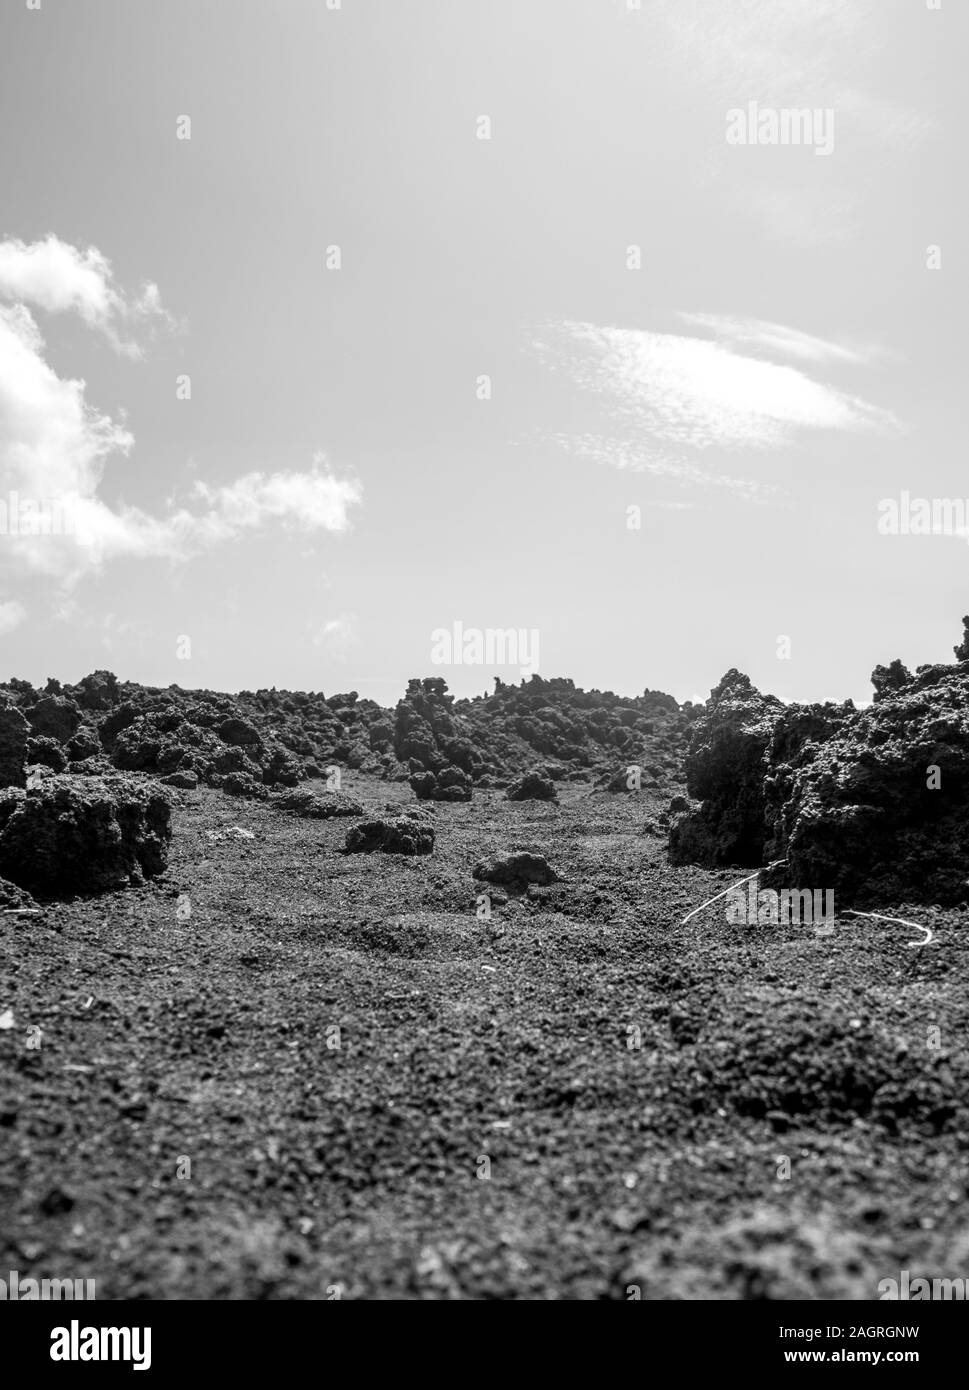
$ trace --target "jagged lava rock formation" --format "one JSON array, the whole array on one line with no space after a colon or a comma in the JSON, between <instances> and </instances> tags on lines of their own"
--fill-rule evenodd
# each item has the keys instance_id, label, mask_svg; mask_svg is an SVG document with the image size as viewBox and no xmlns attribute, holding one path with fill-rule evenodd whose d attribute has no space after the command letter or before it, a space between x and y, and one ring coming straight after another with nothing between
<instances>
[{"instance_id":1,"label":"jagged lava rock formation","mask_svg":"<svg viewBox=\"0 0 969 1390\"><path fill-rule=\"evenodd\" d=\"M0 793L0 876L32 892L95 892L141 882L164 871L171 834L171 804L164 789L153 781L116 774L102 779L67 774L44 779L26 790L10 787Z\"/></svg>"},{"instance_id":2,"label":"jagged lava rock formation","mask_svg":"<svg viewBox=\"0 0 969 1390\"><path fill-rule=\"evenodd\" d=\"M0 687L0 785L15 784L30 753L22 746L30 739L34 761L59 770L96 775L110 769L145 773L186 789L195 780L237 795L264 796L263 788L293 787L306 778L323 778L331 767L358 769L394 781L409 781L420 800L468 801L475 785L504 787L543 757L537 773L549 780L600 781L626 791L626 766L642 764L647 785L660 786L677 780L690 723L699 711L655 690L626 701L610 692L577 690L572 680L532 678L515 687L496 680L494 693L457 702L441 677L412 679L397 706L389 711L351 691L326 697L322 693L263 690L231 696L206 690L158 689L120 681L110 672L96 671L71 687L51 678L42 692L20 679Z\"/></svg>"},{"instance_id":3,"label":"jagged lava rock formation","mask_svg":"<svg viewBox=\"0 0 969 1390\"><path fill-rule=\"evenodd\" d=\"M922 665L913 676L899 661L874 668L874 704L860 711L851 705L788 705L760 693L736 670L727 673L694 727L686 762L687 790L702 802L676 817L670 831L670 862L761 867L783 861L762 875L764 885L810 885L833 889L842 905L875 906L919 901L951 906L969 898L969 620L965 620L966 634L955 650L957 665Z\"/></svg>"}]
</instances>

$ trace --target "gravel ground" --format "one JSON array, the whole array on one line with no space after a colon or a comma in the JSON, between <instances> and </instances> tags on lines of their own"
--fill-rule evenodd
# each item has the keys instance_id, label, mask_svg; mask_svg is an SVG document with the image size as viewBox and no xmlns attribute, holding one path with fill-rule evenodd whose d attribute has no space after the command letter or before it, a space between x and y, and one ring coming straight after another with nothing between
<instances>
[{"instance_id":1,"label":"gravel ground","mask_svg":"<svg viewBox=\"0 0 969 1390\"><path fill-rule=\"evenodd\" d=\"M648 793L611 796L570 785L555 804L506 802L497 791L433 809L436 849L426 857L341 853L350 820L304 820L211 790L179 794L168 873L145 887L46 907L41 917L0 916L0 1273L96 1279L98 1298L875 1299L879 1280L914 1273L969 1277L967 991L967 913L898 907L899 914L932 927L934 940L914 948L911 928L842 916L828 938L805 927L732 926L719 902L683 926L682 917L740 875L667 866L665 837L650 828L662 808ZM491 921L478 917L472 866L485 855L515 846L545 854L563 881L493 902ZM344 789L372 808L412 800L409 789L354 776Z\"/></svg>"}]
</instances>

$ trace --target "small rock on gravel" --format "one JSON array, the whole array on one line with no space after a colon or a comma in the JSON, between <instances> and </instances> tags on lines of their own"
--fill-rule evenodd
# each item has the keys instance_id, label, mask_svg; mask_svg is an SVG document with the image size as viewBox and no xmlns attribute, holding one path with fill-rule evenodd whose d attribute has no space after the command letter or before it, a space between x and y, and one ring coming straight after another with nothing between
<instances>
[{"instance_id":1,"label":"small rock on gravel","mask_svg":"<svg viewBox=\"0 0 969 1390\"><path fill-rule=\"evenodd\" d=\"M540 772L532 771L512 783L507 789L506 798L511 801L520 801L532 799L550 801L557 799L556 789L552 781Z\"/></svg>"},{"instance_id":2,"label":"small rock on gravel","mask_svg":"<svg viewBox=\"0 0 969 1390\"><path fill-rule=\"evenodd\" d=\"M393 820L375 819L367 820L351 828L346 837L346 853L353 853L378 851L408 855L429 854L433 851L435 836L433 827L422 818L414 814L404 814Z\"/></svg>"},{"instance_id":3,"label":"small rock on gravel","mask_svg":"<svg viewBox=\"0 0 969 1390\"><path fill-rule=\"evenodd\" d=\"M559 881L559 876L542 855L524 851L493 855L477 864L473 871L473 877L497 884L530 884L547 885Z\"/></svg>"},{"instance_id":4,"label":"small rock on gravel","mask_svg":"<svg viewBox=\"0 0 969 1390\"><path fill-rule=\"evenodd\" d=\"M364 814L363 806L345 793L333 791L319 793L304 788L271 796L271 805L279 810L288 812L304 818L325 819L344 816L358 816Z\"/></svg>"}]
</instances>

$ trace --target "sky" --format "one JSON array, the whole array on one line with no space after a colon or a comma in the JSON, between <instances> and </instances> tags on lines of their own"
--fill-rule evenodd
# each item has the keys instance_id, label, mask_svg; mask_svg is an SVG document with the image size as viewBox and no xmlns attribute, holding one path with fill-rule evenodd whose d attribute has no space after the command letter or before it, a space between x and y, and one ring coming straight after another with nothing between
<instances>
[{"instance_id":1,"label":"sky","mask_svg":"<svg viewBox=\"0 0 969 1390\"><path fill-rule=\"evenodd\" d=\"M74 681L96 667L151 685L355 691L392 706L412 676L442 675L458 696L522 676L522 650L448 648L440 633L521 632L530 670L631 696L649 688L702 699L731 666L783 699L869 699L875 663L950 661L969 602L966 534L892 535L878 525L887 499L969 499L964 435L966 286L962 140L966 6L946 0L261 0L0 0L0 665L4 677Z\"/></svg>"}]
</instances>

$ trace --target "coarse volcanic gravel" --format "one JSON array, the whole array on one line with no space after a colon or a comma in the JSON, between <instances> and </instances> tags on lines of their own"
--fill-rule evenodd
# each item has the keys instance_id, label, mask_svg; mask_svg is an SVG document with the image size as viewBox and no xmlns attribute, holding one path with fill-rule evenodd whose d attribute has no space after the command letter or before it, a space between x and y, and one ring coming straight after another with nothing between
<instances>
[{"instance_id":1,"label":"coarse volcanic gravel","mask_svg":"<svg viewBox=\"0 0 969 1390\"><path fill-rule=\"evenodd\" d=\"M146 887L45 906L41 917L0 916L0 1023L0 1130L0 1274L95 1278L98 1298L629 1298L878 1298L878 1280L911 1272L969 1276L967 910L896 909L934 930L930 945L910 948L912 929L841 915L830 938L804 928L731 926L720 902L682 926L682 917L743 872L670 867L651 792L614 795L560 785L558 804L507 801L499 790L427 810L437 833L432 855L343 854L350 819L303 819L213 790L177 792L169 871ZM493 898L491 921L479 918L473 866L485 856L517 848L544 854L563 881ZM408 788L356 774L343 787L371 813L414 800Z\"/></svg>"}]
</instances>

